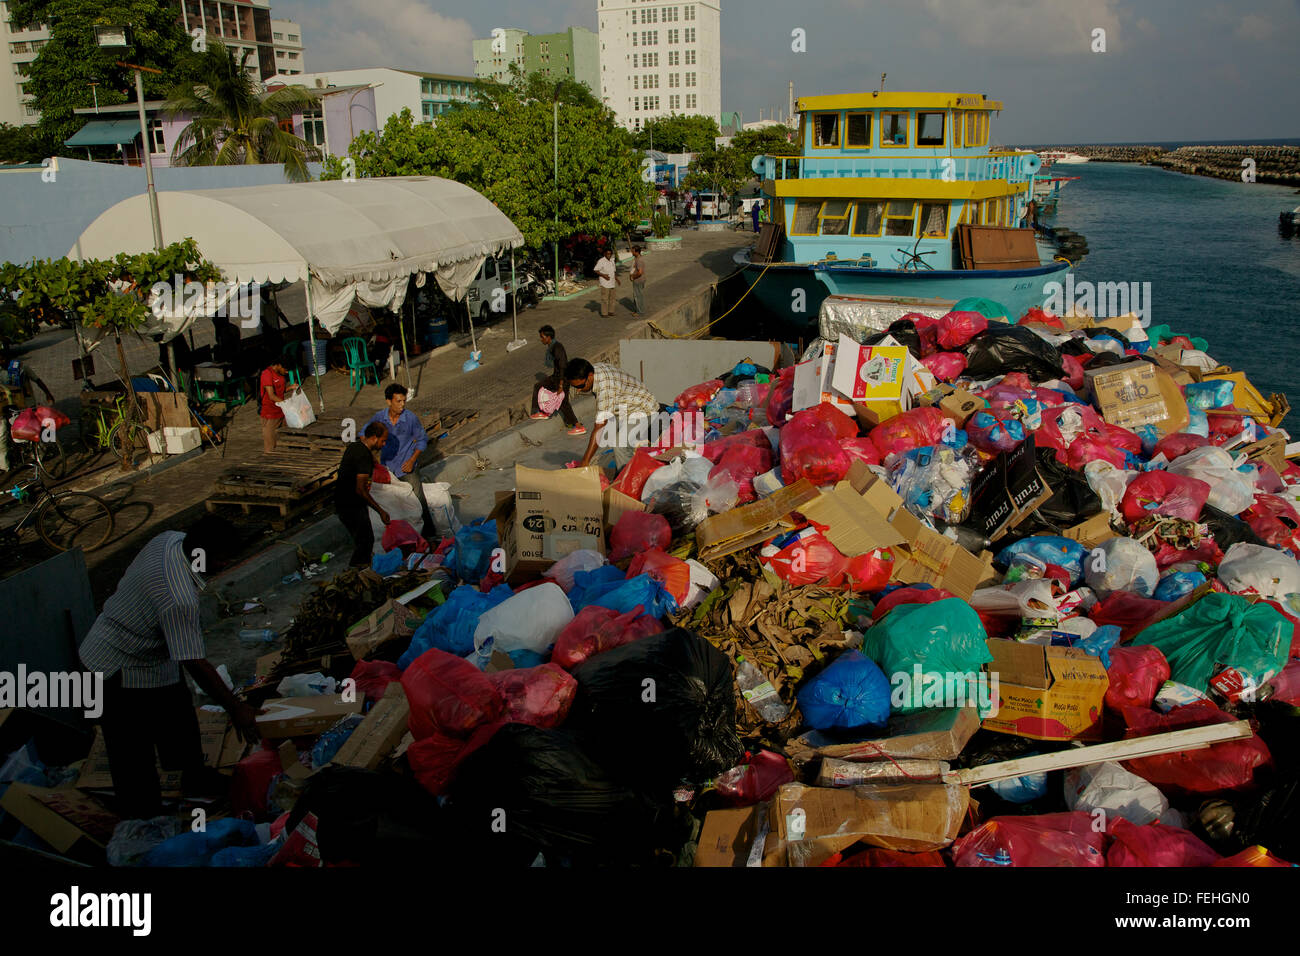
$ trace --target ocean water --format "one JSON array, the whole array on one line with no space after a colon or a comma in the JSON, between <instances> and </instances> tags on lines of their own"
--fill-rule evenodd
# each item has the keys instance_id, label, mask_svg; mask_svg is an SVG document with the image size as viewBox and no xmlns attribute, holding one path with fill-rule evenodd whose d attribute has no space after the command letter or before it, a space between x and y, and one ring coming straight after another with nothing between
<instances>
[{"instance_id":1,"label":"ocean water","mask_svg":"<svg viewBox=\"0 0 1300 956\"><path fill-rule=\"evenodd\" d=\"M1076 271L1077 281L1150 283L1151 323L1204 337L1210 343L1209 355L1245 373L1265 396L1280 391L1300 411L1300 237L1281 239L1277 227L1279 213L1300 206L1300 193L1293 187L1235 182L1188 175L1132 164L1091 163L1054 168L1057 173L1081 178L1064 186L1055 216L1045 222L1071 229L1086 237L1091 251ZM1286 423L1300 435L1298 411Z\"/></svg>"}]
</instances>

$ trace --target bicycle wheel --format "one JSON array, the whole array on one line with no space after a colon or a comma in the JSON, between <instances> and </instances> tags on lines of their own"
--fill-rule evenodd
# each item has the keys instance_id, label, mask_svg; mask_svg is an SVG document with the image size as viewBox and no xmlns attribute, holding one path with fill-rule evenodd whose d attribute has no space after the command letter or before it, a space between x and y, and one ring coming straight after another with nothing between
<instances>
[{"instance_id":1,"label":"bicycle wheel","mask_svg":"<svg viewBox=\"0 0 1300 956\"><path fill-rule=\"evenodd\" d=\"M166 455L151 451L148 440L150 433L146 427L135 422L121 421L114 425L109 437L113 452L119 459L127 461L132 465L150 466L162 460Z\"/></svg>"},{"instance_id":2,"label":"bicycle wheel","mask_svg":"<svg viewBox=\"0 0 1300 956\"><path fill-rule=\"evenodd\" d=\"M79 547L85 552L91 552L105 544L113 534L114 518L108 505L97 496L80 492L68 492L51 495L40 505L36 520L36 531L46 543L57 550L64 551Z\"/></svg>"}]
</instances>

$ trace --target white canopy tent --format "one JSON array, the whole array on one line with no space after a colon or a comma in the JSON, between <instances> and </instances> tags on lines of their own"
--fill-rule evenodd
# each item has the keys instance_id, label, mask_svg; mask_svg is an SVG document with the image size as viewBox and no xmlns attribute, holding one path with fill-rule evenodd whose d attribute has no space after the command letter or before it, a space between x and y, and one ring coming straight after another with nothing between
<instances>
[{"instance_id":1,"label":"white canopy tent","mask_svg":"<svg viewBox=\"0 0 1300 956\"><path fill-rule=\"evenodd\" d=\"M395 177L157 193L165 241L195 238L202 255L221 269L228 284L305 282L308 311L332 335L342 325L355 297L366 306L399 310L405 299L409 276L433 273L443 291L455 301L463 298L486 257L522 246L523 235L494 204L462 183L434 177ZM154 249L148 196L139 194L110 207L85 229L67 256L73 259L94 259ZM174 314L163 313L145 332L162 334L165 342L186 330L204 309L180 309Z\"/></svg>"}]
</instances>

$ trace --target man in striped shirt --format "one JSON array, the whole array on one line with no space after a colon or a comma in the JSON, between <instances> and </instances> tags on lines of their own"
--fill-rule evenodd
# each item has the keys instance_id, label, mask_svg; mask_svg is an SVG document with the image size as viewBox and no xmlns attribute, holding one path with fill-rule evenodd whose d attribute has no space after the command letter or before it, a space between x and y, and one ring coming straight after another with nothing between
<instances>
[{"instance_id":1,"label":"man in striped shirt","mask_svg":"<svg viewBox=\"0 0 1300 956\"><path fill-rule=\"evenodd\" d=\"M660 411L660 406L654 395L640 382L616 366L602 363L593 364L581 358L570 360L565 370L565 377L572 389L584 393L594 392L597 402L597 415L586 452L579 464L583 467L589 465L603 439L606 447L613 446L616 465L621 469L632 460L635 446L649 444L649 419ZM642 440L625 442L621 438L637 434L644 435ZM612 431L611 435L602 434L607 423Z\"/></svg>"},{"instance_id":2,"label":"man in striped shirt","mask_svg":"<svg viewBox=\"0 0 1300 956\"><path fill-rule=\"evenodd\" d=\"M182 664L200 689L227 710L240 736L249 743L260 739L255 719L259 711L236 698L207 659L200 621L199 594L205 587L194 568L211 566L227 553L229 530L218 521L205 519L186 532L162 532L147 543L126 570L114 594L107 601L78 650L84 667L104 677L104 703L101 724L120 814L127 819L149 818L161 812L161 792L154 751L165 770L181 770L186 791L199 791L216 770L205 767L195 706L181 672Z\"/></svg>"}]
</instances>

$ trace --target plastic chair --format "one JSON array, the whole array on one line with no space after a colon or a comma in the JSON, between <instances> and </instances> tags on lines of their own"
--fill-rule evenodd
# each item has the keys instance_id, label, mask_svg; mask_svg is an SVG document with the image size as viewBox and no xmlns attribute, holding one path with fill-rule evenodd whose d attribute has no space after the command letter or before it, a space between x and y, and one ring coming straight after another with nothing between
<instances>
[{"instance_id":1,"label":"plastic chair","mask_svg":"<svg viewBox=\"0 0 1300 956\"><path fill-rule=\"evenodd\" d=\"M289 384L301 385L301 378L299 360L301 342L292 342L284 345L281 352L282 358L282 363L286 369L286 379Z\"/></svg>"},{"instance_id":2,"label":"plastic chair","mask_svg":"<svg viewBox=\"0 0 1300 956\"><path fill-rule=\"evenodd\" d=\"M344 349L350 378L350 385L358 392L366 383L367 377L371 378L377 387L379 383L378 374L373 363L369 358L365 340L359 337L352 337L343 340L342 345Z\"/></svg>"}]
</instances>

